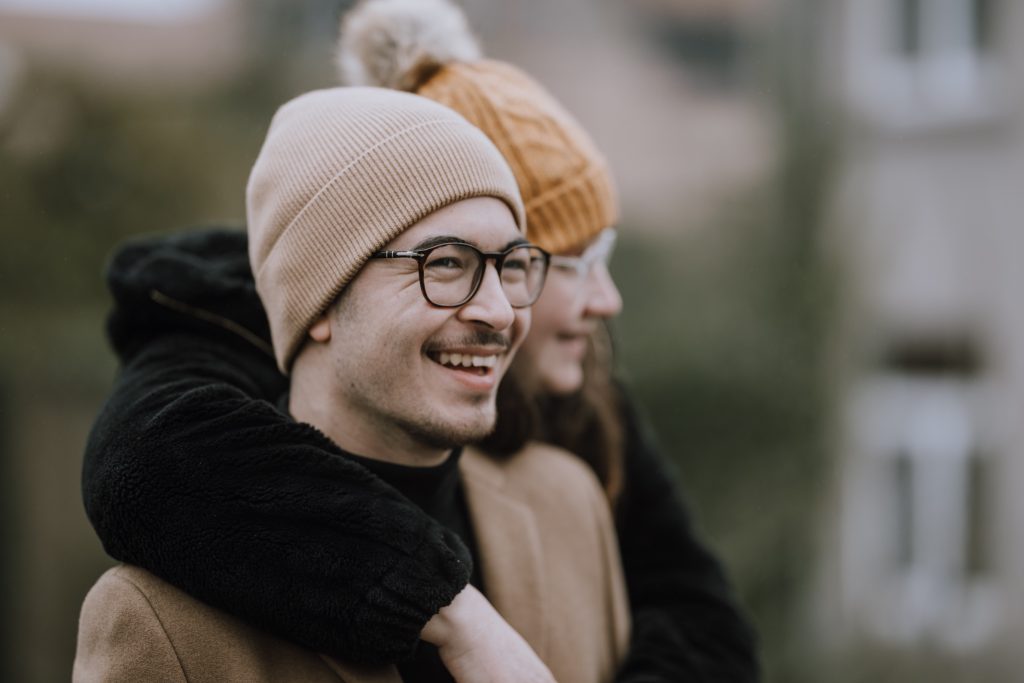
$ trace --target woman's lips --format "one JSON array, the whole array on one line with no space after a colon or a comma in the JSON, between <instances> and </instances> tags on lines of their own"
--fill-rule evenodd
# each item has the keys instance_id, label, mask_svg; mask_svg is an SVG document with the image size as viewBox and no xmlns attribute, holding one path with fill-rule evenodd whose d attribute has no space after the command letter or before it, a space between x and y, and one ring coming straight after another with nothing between
<instances>
[{"instance_id":1,"label":"woman's lips","mask_svg":"<svg viewBox=\"0 0 1024 683\"><path fill-rule=\"evenodd\" d=\"M560 334L556 337L562 347L570 351L574 356L581 357L585 354L587 346L588 335L578 334Z\"/></svg>"}]
</instances>

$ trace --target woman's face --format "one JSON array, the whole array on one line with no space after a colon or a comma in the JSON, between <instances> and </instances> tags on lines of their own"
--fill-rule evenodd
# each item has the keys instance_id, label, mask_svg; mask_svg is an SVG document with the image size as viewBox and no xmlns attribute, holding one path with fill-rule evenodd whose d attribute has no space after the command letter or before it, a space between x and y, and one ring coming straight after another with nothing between
<instances>
[{"instance_id":1,"label":"woman's face","mask_svg":"<svg viewBox=\"0 0 1024 683\"><path fill-rule=\"evenodd\" d=\"M583 360L587 349L588 339L602 321L618 314L622 306L621 297L608 271L608 265L615 239L614 229L606 229L579 253L553 256L544 290L532 310L532 327L519 353L520 362L541 390L561 396L577 391L583 384Z\"/></svg>"}]
</instances>

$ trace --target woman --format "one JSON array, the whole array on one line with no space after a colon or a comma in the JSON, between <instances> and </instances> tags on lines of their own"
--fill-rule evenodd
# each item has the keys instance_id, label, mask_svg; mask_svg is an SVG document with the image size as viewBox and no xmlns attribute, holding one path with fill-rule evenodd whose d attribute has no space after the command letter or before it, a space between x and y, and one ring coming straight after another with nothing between
<instances>
[{"instance_id":1,"label":"woman","mask_svg":"<svg viewBox=\"0 0 1024 683\"><path fill-rule=\"evenodd\" d=\"M466 602L469 568L462 540L353 462L338 457L333 445L273 406L287 385L268 352L266 321L254 291L242 233L215 231L138 242L123 249L112 262L108 278L118 304L109 322L110 336L124 367L89 439L82 487L90 519L111 556L143 567L202 600L310 648L351 660L395 661L407 658L423 638ZM537 84L510 65L480 60L460 14L447 4L368 0L344 24L340 61L350 82L406 88L452 107L487 133L511 163L527 206L531 240L555 254L547 287L534 309L534 323L509 383L503 384L498 429L484 446L495 452L513 453L532 435L565 446L592 465L614 505L634 623L630 652L616 681L755 680L758 675L751 632L731 601L721 569L695 539L669 477L622 391L614 382L602 322L618 313L622 303L607 270L617 212L611 180L602 157L575 121Z\"/></svg>"}]
</instances>

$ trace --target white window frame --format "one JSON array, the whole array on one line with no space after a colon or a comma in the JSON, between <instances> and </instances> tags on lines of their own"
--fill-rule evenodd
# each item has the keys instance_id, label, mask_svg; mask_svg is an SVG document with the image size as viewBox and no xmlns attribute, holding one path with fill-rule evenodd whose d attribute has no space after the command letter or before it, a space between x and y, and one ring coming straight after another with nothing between
<instances>
[{"instance_id":1,"label":"white window frame","mask_svg":"<svg viewBox=\"0 0 1024 683\"><path fill-rule=\"evenodd\" d=\"M979 47L974 39L975 0L919 0L918 26L902 27L902 0L852 0L848 7L848 46L846 57L855 109L880 125L898 129L920 129L988 123L1001 117L1006 108L1005 81L999 58L998 37L994 31L987 46ZM901 48L900 39L908 30L917 36L918 51L910 55ZM1006 8L996 5L995 12ZM1015 0L1000 0L1004 4Z\"/></svg>"},{"instance_id":2,"label":"white window frame","mask_svg":"<svg viewBox=\"0 0 1024 683\"><path fill-rule=\"evenodd\" d=\"M998 582L995 573L975 574L968 571L968 527L971 510L970 460L988 455L976 423L976 388L970 380L910 375L894 372L864 380L849 405L847 431L852 447L844 476L841 526L843 597L845 608L871 637L896 645L938 643L955 652L974 652L993 641L1003 620ZM911 464L909 499L899 501L896 457L906 457ZM900 510L910 508L910 562L905 564L900 557ZM989 495L979 502L992 514L992 501ZM996 463L990 458L985 463L990 472Z\"/></svg>"}]
</instances>

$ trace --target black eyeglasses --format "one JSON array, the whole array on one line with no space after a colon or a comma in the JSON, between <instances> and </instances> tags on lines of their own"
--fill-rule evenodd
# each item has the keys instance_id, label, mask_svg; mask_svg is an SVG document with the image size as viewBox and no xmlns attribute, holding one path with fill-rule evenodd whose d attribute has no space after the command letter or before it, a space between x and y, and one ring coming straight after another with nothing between
<instances>
[{"instance_id":1,"label":"black eyeglasses","mask_svg":"<svg viewBox=\"0 0 1024 683\"><path fill-rule=\"evenodd\" d=\"M517 308L530 306L537 300L545 282L551 256L539 247L527 244L517 245L500 252L484 252L469 244L458 242L448 242L422 249L406 251L384 251L373 254L372 258L412 258L417 260L421 290L427 302L439 307L458 307L469 301L477 293L483 278L487 260L493 259L505 295L510 305Z\"/></svg>"}]
</instances>

